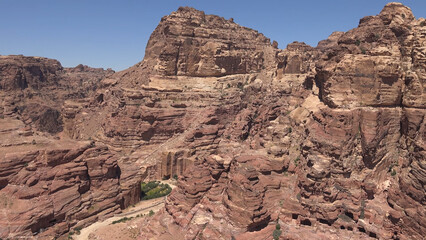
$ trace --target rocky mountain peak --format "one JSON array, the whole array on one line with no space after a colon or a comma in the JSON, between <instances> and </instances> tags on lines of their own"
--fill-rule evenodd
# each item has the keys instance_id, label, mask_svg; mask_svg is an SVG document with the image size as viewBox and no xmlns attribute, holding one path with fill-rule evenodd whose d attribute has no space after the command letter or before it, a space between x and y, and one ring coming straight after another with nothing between
<instances>
[{"instance_id":1,"label":"rocky mountain peak","mask_svg":"<svg viewBox=\"0 0 426 240\"><path fill-rule=\"evenodd\" d=\"M386 25L390 24L394 21L403 22L408 22L414 20L415 18L410 8L406 6L401 3L396 2L392 2L387 4L386 4L378 16L381 18Z\"/></svg>"},{"instance_id":2,"label":"rocky mountain peak","mask_svg":"<svg viewBox=\"0 0 426 240\"><path fill-rule=\"evenodd\" d=\"M334 32L314 48L302 42L293 42L281 50L260 32L239 25L233 21L188 7L183 7L163 18L149 39L144 60L129 69L117 73L80 65L73 68L62 68L56 60L18 56L0 56L0 213L0 238L35 237L42 239L64 238L98 220L117 214L141 200L141 182L166 179L177 185L158 207L159 211L146 217L138 210L130 208L125 222L101 226L90 233L88 239L117 239L123 237L147 239L424 239L426 231L425 193L426 171L426 117L426 39L424 18L416 20L408 8L398 3L389 3L379 15L363 17L357 27L346 32Z\"/></svg>"},{"instance_id":3,"label":"rocky mountain peak","mask_svg":"<svg viewBox=\"0 0 426 240\"><path fill-rule=\"evenodd\" d=\"M205 15L205 13L189 7L180 7L177 11L163 18L152 34L147 45L144 60L145 64L148 68L150 73L164 75L197 76L221 76L240 73L258 72L263 69L272 66L265 52L272 52L273 48L269 39L262 34L252 29L246 28L234 23L232 19L228 20L215 15Z\"/></svg>"},{"instance_id":4,"label":"rocky mountain peak","mask_svg":"<svg viewBox=\"0 0 426 240\"><path fill-rule=\"evenodd\" d=\"M164 18L176 16L177 17L184 17L189 19L194 18L199 18L204 19L205 17L205 12L203 11L198 10L194 8L186 6L181 6L183 7L179 7L177 11L173 12L169 15Z\"/></svg>"}]
</instances>

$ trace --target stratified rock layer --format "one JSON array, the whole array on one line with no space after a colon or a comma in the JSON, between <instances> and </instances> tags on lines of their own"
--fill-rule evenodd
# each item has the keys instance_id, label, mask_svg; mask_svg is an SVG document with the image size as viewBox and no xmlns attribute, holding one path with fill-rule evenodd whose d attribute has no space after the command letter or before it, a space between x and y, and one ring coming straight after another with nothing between
<instances>
[{"instance_id":1,"label":"stratified rock layer","mask_svg":"<svg viewBox=\"0 0 426 240\"><path fill-rule=\"evenodd\" d=\"M168 198L165 211L148 223L153 224L161 218L169 224L175 223L181 230L186 232L186 239L230 239L271 239L277 222L281 226L283 239L305 239L309 238L330 239L364 239L368 238L391 239L421 239L425 232L424 181L425 138L424 63L424 19L415 19L410 9L398 3L389 3L379 15L362 18L358 27L345 33L333 33L328 40L321 42L316 49L295 41L284 50L277 50L275 72L269 73L268 68L253 77L254 81L243 86L241 100L233 99L244 105L227 125L217 148L210 155L198 157L193 166L179 180L179 186ZM143 239L169 234L162 224L151 225L148 232L142 234ZM147 226L141 220L141 229ZM170 235L176 228L170 228Z\"/></svg>"},{"instance_id":2,"label":"stratified rock layer","mask_svg":"<svg viewBox=\"0 0 426 240\"><path fill-rule=\"evenodd\" d=\"M71 99L81 101L90 96L101 79L113 72L80 65L75 68L63 68L58 61L46 58L17 56L0 56L0 203L0 238L29 238L35 234L49 238L66 233L73 227L82 227L99 219L121 211L122 200L119 182L120 173L116 159L106 146L98 145L90 141L73 141L63 134L64 127L69 123L63 117L62 105Z\"/></svg>"},{"instance_id":3,"label":"stratified rock layer","mask_svg":"<svg viewBox=\"0 0 426 240\"><path fill-rule=\"evenodd\" d=\"M231 20L226 20L221 17L213 15L207 15L201 11L197 11L188 7L182 7L170 15L163 18L160 23L152 34L147 45L145 61L148 67L152 67L154 73L165 75L205 76L218 76L259 72L268 67L273 67L271 64L274 56L266 55L273 50L270 40L256 31L241 26L235 23Z\"/></svg>"},{"instance_id":4,"label":"stratified rock layer","mask_svg":"<svg viewBox=\"0 0 426 240\"><path fill-rule=\"evenodd\" d=\"M11 238L29 236L39 232L41 236L53 234L62 234L66 232L73 226L82 226L86 223L97 219L102 216L107 216L120 211L121 198L120 194L119 181L120 174L116 159L109 153L107 147L97 147L89 142L77 142L69 140L56 140L33 134L25 129L23 122L17 120L1 119L0 183L1 214L0 231L2 237L7 236Z\"/></svg>"},{"instance_id":5,"label":"stratified rock layer","mask_svg":"<svg viewBox=\"0 0 426 240\"><path fill-rule=\"evenodd\" d=\"M166 198L166 207L153 217L134 220L144 239L269 239L278 234L275 226L280 225L280 239L421 239L426 234L425 189L425 103L424 95L426 60L425 46L426 20L414 18L410 9L398 3L388 3L378 15L361 18L358 27L346 32L336 32L313 48L301 42L292 42L283 51L257 31L242 27L230 20L185 7L163 18L149 40L143 61L128 69L114 74L82 66L65 70L56 61L11 56L8 73L0 73L3 99L4 136L20 135L15 141L1 143L0 192L5 199L2 210L9 218L0 223L0 229L7 229L3 237L34 233L46 228L44 236L55 236L77 226L83 226L139 201L141 181L165 178L178 178L178 187ZM70 94L59 91L59 102L55 100L55 88L68 87ZM36 206L39 211L28 206L27 200L35 201L36 196L42 196ZM11 205L9 199L19 199L17 205ZM30 71L27 66L36 66L40 71ZM17 154L23 146L27 155ZM84 86L90 90L79 95ZM29 93L37 96L37 105ZM49 96L43 89L54 90Z\"/></svg>"}]
</instances>

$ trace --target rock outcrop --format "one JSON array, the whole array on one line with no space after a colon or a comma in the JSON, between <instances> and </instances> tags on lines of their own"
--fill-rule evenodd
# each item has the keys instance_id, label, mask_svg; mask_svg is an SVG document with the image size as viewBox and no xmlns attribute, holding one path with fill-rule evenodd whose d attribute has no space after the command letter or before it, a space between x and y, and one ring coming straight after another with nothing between
<instances>
[{"instance_id":1,"label":"rock outcrop","mask_svg":"<svg viewBox=\"0 0 426 240\"><path fill-rule=\"evenodd\" d=\"M108 148L104 146L96 146L90 142L77 142L70 140L56 140L33 133L30 129L26 128L24 123L18 120L0 119L1 124L0 173L0 212L1 216L0 225L0 236L13 238L30 237L34 234L50 236L66 233L72 227L83 226L100 218L120 211L121 200L119 182L120 173L116 158L108 152Z\"/></svg>"},{"instance_id":2,"label":"rock outcrop","mask_svg":"<svg viewBox=\"0 0 426 240\"><path fill-rule=\"evenodd\" d=\"M98 145L90 141L73 141L63 134L65 123L63 116L62 106L65 101L87 98L96 88L102 78L113 72L100 69L95 69L80 65L75 68L63 68L58 61L48 58L16 56L0 56L0 198L1 205L0 238L29 238L35 234L41 237L60 236L75 227L82 227L99 219L121 211L122 200L119 179L120 173L116 158L109 150L107 146Z\"/></svg>"},{"instance_id":3,"label":"rock outcrop","mask_svg":"<svg viewBox=\"0 0 426 240\"><path fill-rule=\"evenodd\" d=\"M148 223L153 224L160 219L185 231L187 239L203 238L210 239L270 239L277 223L283 229L281 237L285 239L300 239L313 238L336 239L346 238L357 239L373 238L386 239L421 239L425 232L424 177L426 169L422 167L425 157L424 144L425 134L424 125L425 113L423 92L424 84L424 19L415 19L410 9L398 3L389 3L379 15L362 18L358 27L345 33L333 33L328 40L320 42L316 49L301 43L292 43L284 50L277 50L275 70L271 75L267 69L252 78L258 79L244 86L242 100L245 108L238 111L230 124L226 125L218 148L208 156L198 157L193 166L179 180L179 186L168 198L165 211ZM168 231L161 225L155 224L142 234L144 239L156 236L166 236ZM142 221L140 226L147 227ZM169 232L176 231L174 226Z\"/></svg>"},{"instance_id":4,"label":"rock outcrop","mask_svg":"<svg viewBox=\"0 0 426 240\"><path fill-rule=\"evenodd\" d=\"M426 232L425 189L426 164L425 139L426 19L416 19L409 8L399 3L388 3L378 15L361 18L357 28L344 32L336 32L313 47L301 42L293 42L283 50L257 31L242 27L229 20L187 7L183 7L163 18L148 42L144 60L128 69L117 73L81 66L67 70L54 60L16 56L0 56L0 73L3 125L0 153L0 209L5 217L0 222L0 237L13 237L19 234L34 234L46 229L40 236L57 236L75 227L84 226L100 217L108 216L140 201L140 181L175 177L179 184L167 198L165 208L151 218L136 219L132 224L139 227L141 239L270 239L277 234L279 239L422 239ZM57 91L65 86L69 91Z\"/></svg>"},{"instance_id":5,"label":"rock outcrop","mask_svg":"<svg viewBox=\"0 0 426 240\"><path fill-rule=\"evenodd\" d=\"M270 40L263 35L254 30L243 27L233 22L233 20L227 20L221 17L213 15L207 15L203 12L187 7L182 7L170 15L162 18L160 23L152 34L147 44L144 62L149 69L151 73L163 75L196 76L204 77L211 76L219 76L259 72L264 69L273 67L274 60L274 56L270 54L273 50Z\"/></svg>"},{"instance_id":6,"label":"rock outcrop","mask_svg":"<svg viewBox=\"0 0 426 240\"><path fill-rule=\"evenodd\" d=\"M176 175L182 175L186 168L192 165L197 155L211 152L216 148L225 124L241 109L242 89L255 80L255 76L264 70L275 71L275 49L266 37L254 30L242 27L230 20L226 20L218 16L208 15L192 8L180 8L175 12L163 18L149 40L144 60L131 68L107 77L101 81L101 87L97 91L95 100L92 105L87 104L83 106L77 102L67 101L64 106L66 112L64 121L73 124L67 124L66 131L75 139L86 139L90 138L108 145L116 151L126 153L119 161L123 173L127 167L137 181L130 181L132 186L122 186L132 192L137 182L146 179L170 178ZM138 201L130 199L126 202Z\"/></svg>"}]
</instances>

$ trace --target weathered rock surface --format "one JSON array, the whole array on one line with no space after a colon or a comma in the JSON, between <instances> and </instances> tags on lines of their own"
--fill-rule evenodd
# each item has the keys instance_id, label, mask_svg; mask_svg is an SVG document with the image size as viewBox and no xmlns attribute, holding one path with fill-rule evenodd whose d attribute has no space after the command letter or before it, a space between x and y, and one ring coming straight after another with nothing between
<instances>
[{"instance_id":1,"label":"weathered rock surface","mask_svg":"<svg viewBox=\"0 0 426 240\"><path fill-rule=\"evenodd\" d=\"M346 32L336 32L314 47L295 41L282 50L257 31L242 27L230 20L185 7L163 18L149 40L143 61L124 71L116 73L79 66L73 69L65 69L49 60L29 59L13 56L14 67L0 74L4 127L0 156L0 197L4 196L2 211L8 218L0 223L1 237L33 233L45 228L44 236L53 236L111 214L138 201L140 196L140 182L144 180L178 177L178 186L167 198L165 208L153 217L135 220L143 239L271 239L277 224L281 227L281 239L422 239L426 233L425 190L425 118L426 112L424 95L426 60L425 45L426 21L422 18L416 19L408 8L398 3L388 3L378 15L361 18L358 27ZM69 95L63 92L48 94L44 90L68 85ZM29 71L26 65L37 66L40 71ZM65 85L65 79L82 79ZM83 87L89 91L78 94ZM15 205L9 199L18 199Z\"/></svg>"},{"instance_id":2,"label":"weathered rock surface","mask_svg":"<svg viewBox=\"0 0 426 240\"><path fill-rule=\"evenodd\" d=\"M63 68L58 61L46 58L17 56L0 56L0 122L0 173L1 218L0 225L0 238L30 237L38 232L38 236L58 236L68 231L73 227L84 226L104 216L119 212L122 199L120 192L119 179L120 173L116 159L106 146L96 146L88 141L82 142L74 141L63 135L64 125L62 106L65 101L72 99L83 99L88 97L96 88L102 78L113 73L109 70L95 69L80 65L75 68Z\"/></svg>"},{"instance_id":3,"label":"weathered rock surface","mask_svg":"<svg viewBox=\"0 0 426 240\"><path fill-rule=\"evenodd\" d=\"M96 69L81 65L74 68L63 68L57 60L38 57L27 57L19 55L13 55L11 56L0 56L0 95L2 98L0 102L0 116L8 116L22 119L24 122L33 126L40 131L56 134L62 131L64 127L61 108L66 100L76 100L85 101L98 86L101 79L112 74L113 70Z\"/></svg>"},{"instance_id":4,"label":"weathered rock surface","mask_svg":"<svg viewBox=\"0 0 426 240\"><path fill-rule=\"evenodd\" d=\"M245 106L240 103L243 95L241 90L256 80L255 76L265 70L275 71L275 49L271 45L270 40L256 31L242 27L231 21L190 8L181 8L176 12L163 18L151 37L147 47L144 60L127 70L117 73L102 80L101 88L97 90L96 99L92 105L69 101L64 104L65 122L73 123L66 125L65 131L75 139L86 139L91 138L109 145L112 149L125 155L118 161L123 171L128 167L135 179L165 178L183 174L187 167L192 165L197 155L211 152L216 148L225 126L240 109ZM132 182L131 186L122 186L130 191L136 185ZM136 201L129 199L125 202Z\"/></svg>"},{"instance_id":5,"label":"weathered rock surface","mask_svg":"<svg viewBox=\"0 0 426 240\"><path fill-rule=\"evenodd\" d=\"M1 215L0 226L0 236L14 238L31 236L37 233L48 236L66 233L72 227L83 226L101 217L110 215L120 211L121 200L119 182L120 174L116 159L108 151L108 147L96 146L89 142L77 142L70 140L56 140L37 134L29 134L23 122L18 120L0 119L1 124L0 171L0 211Z\"/></svg>"},{"instance_id":6,"label":"weathered rock surface","mask_svg":"<svg viewBox=\"0 0 426 240\"><path fill-rule=\"evenodd\" d=\"M276 223L281 225L283 239L305 239L309 238L332 239L364 239L368 238L391 239L421 239L425 232L424 177L426 171L424 167L425 113L423 92L424 84L424 19L414 19L410 9L398 3L389 3L379 15L362 18L358 27L345 33L333 33L328 40L320 42L316 49L301 43L292 43L284 50L277 50L275 72L270 76L267 69L253 78L262 81L254 81L243 88L245 109L239 110L231 124L226 125L218 148L206 156L198 157L193 166L179 179L179 186L168 198L165 211L148 223L153 224L161 218L186 232L185 239L248 239L271 239ZM150 225L150 231L142 233L143 239L166 236L165 223ZM141 222L141 229L147 227L145 222Z\"/></svg>"},{"instance_id":7,"label":"weathered rock surface","mask_svg":"<svg viewBox=\"0 0 426 240\"><path fill-rule=\"evenodd\" d=\"M241 26L235 23L231 20L226 20L221 17L213 15L207 15L203 12L187 7L182 7L170 15L162 18L159 24L151 36L147 46L144 64L155 73L163 75L205 76L222 76L226 75L259 72L263 69L273 67L273 60L274 56L269 55L273 50L270 40L256 31Z\"/></svg>"}]
</instances>

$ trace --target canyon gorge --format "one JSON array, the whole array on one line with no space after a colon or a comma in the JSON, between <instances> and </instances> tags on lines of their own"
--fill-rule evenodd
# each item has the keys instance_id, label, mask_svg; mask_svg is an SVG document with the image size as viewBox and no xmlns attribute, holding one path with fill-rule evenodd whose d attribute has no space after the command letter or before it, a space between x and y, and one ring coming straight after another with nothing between
<instances>
[{"instance_id":1,"label":"canyon gorge","mask_svg":"<svg viewBox=\"0 0 426 240\"><path fill-rule=\"evenodd\" d=\"M423 239L426 234L425 182L426 176L426 19L415 17L409 8L399 3L388 3L378 15L361 18L357 27L346 32L334 32L314 48L302 42L289 43L284 50L258 31L238 25L234 20L208 14L190 7L183 7L162 18L149 39L143 60L128 69L118 72L80 65L73 68L64 68L58 60L18 55L0 56L0 239L13 239L24 236L37 239L66 239L67 233L115 215L140 201L141 192L140 185L143 181L177 178L177 185L165 200L165 206L151 217L134 219L132 223L138 230L136 239L270 239L278 233L278 239Z\"/></svg>"}]
</instances>

